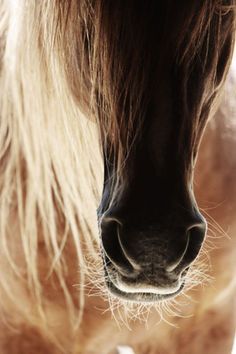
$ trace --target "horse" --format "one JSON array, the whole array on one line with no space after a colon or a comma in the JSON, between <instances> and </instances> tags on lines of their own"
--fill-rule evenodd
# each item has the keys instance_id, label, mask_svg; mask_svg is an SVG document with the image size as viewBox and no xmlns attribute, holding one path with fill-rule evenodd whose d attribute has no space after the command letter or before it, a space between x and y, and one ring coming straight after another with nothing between
<instances>
[{"instance_id":1,"label":"horse","mask_svg":"<svg viewBox=\"0 0 236 354\"><path fill-rule=\"evenodd\" d=\"M55 0L47 1L21 0L0 0L0 7L0 249L0 354L115 354L123 344L132 347L136 354L215 354L230 353L236 326L234 307L236 290L235 265L236 199L235 186L236 157L233 151L236 145L235 104L233 97L234 77L228 74L233 55L236 11L234 0L150 1Z\"/></svg>"}]
</instances>

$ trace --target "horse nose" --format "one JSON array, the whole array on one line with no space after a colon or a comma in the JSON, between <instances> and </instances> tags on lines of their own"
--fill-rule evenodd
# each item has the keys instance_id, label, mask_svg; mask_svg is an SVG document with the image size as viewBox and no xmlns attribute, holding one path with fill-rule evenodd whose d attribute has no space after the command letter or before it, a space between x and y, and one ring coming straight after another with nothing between
<instances>
[{"instance_id":1,"label":"horse nose","mask_svg":"<svg viewBox=\"0 0 236 354\"><path fill-rule=\"evenodd\" d=\"M120 276L120 279L128 285L125 289L129 289L130 282L131 278L134 285L134 279L139 285L140 292L143 288L147 289L150 287L163 288L171 288L172 284L176 284L184 270L186 270L196 258L201 248L204 238L206 230L206 224L204 220L200 218L189 224L176 230L161 229L154 225L149 225L145 227L131 226L114 217L103 217L101 224L101 236L103 246L107 259ZM132 284L130 289L132 292Z\"/></svg>"}]
</instances>

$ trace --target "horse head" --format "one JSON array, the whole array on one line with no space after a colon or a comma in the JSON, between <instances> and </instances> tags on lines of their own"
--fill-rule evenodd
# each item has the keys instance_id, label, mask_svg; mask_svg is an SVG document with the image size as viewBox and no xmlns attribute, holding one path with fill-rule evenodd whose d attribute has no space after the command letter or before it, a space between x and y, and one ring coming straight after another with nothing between
<instances>
[{"instance_id":1,"label":"horse head","mask_svg":"<svg viewBox=\"0 0 236 354\"><path fill-rule=\"evenodd\" d=\"M178 4L172 1L150 2L140 4L134 1L127 1L121 4L104 4L100 11L100 49L102 53L97 59L100 71L97 81L96 100L104 159L104 185L102 199L98 210L98 214L107 286L113 294L126 300L148 302L169 298L179 293L184 286L185 278L191 264L199 254L206 232L206 222L198 208L193 189L193 172L200 140L228 69L233 47L233 12L229 1L222 3L218 1L185 1Z\"/></svg>"}]
</instances>

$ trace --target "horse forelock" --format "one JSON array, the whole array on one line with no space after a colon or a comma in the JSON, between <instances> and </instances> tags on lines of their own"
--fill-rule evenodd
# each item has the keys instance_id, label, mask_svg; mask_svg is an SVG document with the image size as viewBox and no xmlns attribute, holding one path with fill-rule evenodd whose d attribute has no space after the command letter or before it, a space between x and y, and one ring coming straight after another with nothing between
<instances>
[{"instance_id":1,"label":"horse forelock","mask_svg":"<svg viewBox=\"0 0 236 354\"><path fill-rule=\"evenodd\" d=\"M98 0L92 3L84 1L77 5L77 12L72 8L73 0L65 5L68 16L62 15L72 27L72 30L65 30L65 42L74 43L72 53L65 53L67 72L71 88L79 102L90 116L95 118L99 126L102 144L106 146L106 152L114 155L118 167L123 164L132 147L142 134L144 121L150 102L149 92L155 85L151 80L153 66L152 57L155 52L154 45L158 48L159 52L155 54L162 58L162 51L172 48L172 66L177 67L182 77L182 95L186 101L182 106L195 105L195 114L199 118L202 108L202 102L206 97L201 97L190 103L186 92L189 88L188 81L194 70L200 82L202 77L207 87L203 94L207 96L208 105L210 109L220 87L224 81L229 65L232 52L234 37L234 30L235 2L231 1L211 1L187 2L181 6L175 4L171 1L159 5L161 16L157 17L160 22L159 27L153 27L153 23L149 24L152 10L156 7L155 2L151 2L147 5L136 5L131 1L121 4L102 3ZM73 30L79 19L70 19L70 9L73 14L80 13L80 20L77 31ZM158 28L162 29L162 35L158 37L158 33L152 33ZM161 60L156 64L160 66L164 64ZM144 15L145 11L148 15L146 20ZM186 116L190 113L185 111Z\"/></svg>"},{"instance_id":2,"label":"horse forelock","mask_svg":"<svg viewBox=\"0 0 236 354\"><path fill-rule=\"evenodd\" d=\"M202 1L186 2L181 6L171 1L156 5L154 1L146 5L136 5L131 1L120 4L103 3L99 1L79 3L77 10L80 14L80 25L77 32L65 30L66 43L74 43L74 52L66 53L69 82L76 98L84 107L85 111L96 120L100 131L101 142L104 152L104 158L113 163L116 176L114 180L114 191L124 177L125 171L124 167L132 150L138 145L142 135L151 100L150 92L154 92L157 86L152 77L156 76L152 69L161 71L165 65L166 53L171 50L171 62L178 85L175 89L181 91L180 97L182 114L182 126L188 126L189 153L186 159L186 166L190 163L192 150L196 153L206 122L228 70L234 41L234 33L235 1ZM159 6L160 13L157 17L158 25L154 25L156 18L152 15ZM199 90L193 86L202 81ZM73 28L77 20L69 21Z\"/></svg>"}]
</instances>

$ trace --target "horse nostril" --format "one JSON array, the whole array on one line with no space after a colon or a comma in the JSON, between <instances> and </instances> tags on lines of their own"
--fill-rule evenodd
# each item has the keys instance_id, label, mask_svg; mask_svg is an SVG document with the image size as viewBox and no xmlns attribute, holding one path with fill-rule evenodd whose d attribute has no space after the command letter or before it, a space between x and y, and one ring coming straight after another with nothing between
<instances>
[{"instance_id":1,"label":"horse nostril","mask_svg":"<svg viewBox=\"0 0 236 354\"><path fill-rule=\"evenodd\" d=\"M167 272L180 271L189 266L196 258L199 253L200 250L205 236L206 230L206 224L207 223L203 222L202 223L191 226L187 231L187 236L186 245L180 257L173 263L166 268Z\"/></svg>"},{"instance_id":2,"label":"horse nostril","mask_svg":"<svg viewBox=\"0 0 236 354\"><path fill-rule=\"evenodd\" d=\"M134 275L135 271L138 270L136 265L129 257L120 240L119 231L122 226L122 222L115 217L106 216L102 218L100 225L101 231L101 236L103 248L106 255L110 262L118 269L120 273L126 276L130 276Z\"/></svg>"},{"instance_id":3,"label":"horse nostril","mask_svg":"<svg viewBox=\"0 0 236 354\"><path fill-rule=\"evenodd\" d=\"M185 253L184 257L184 261L190 264L197 256L201 248L206 232L206 224L207 223L203 222L200 224L198 224L191 227L188 230L189 245Z\"/></svg>"},{"instance_id":4,"label":"horse nostril","mask_svg":"<svg viewBox=\"0 0 236 354\"><path fill-rule=\"evenodd\" d=\"M187 235L187 240L185 248L182 254L171 264L166 267L166 271L170 273L176 270L180 264L181 264L186 253L189 246L189 235Z\"/></svg>"}]
</instances>

